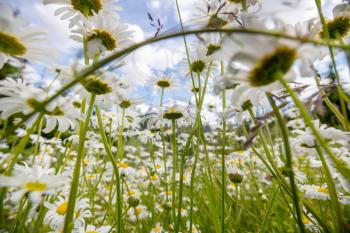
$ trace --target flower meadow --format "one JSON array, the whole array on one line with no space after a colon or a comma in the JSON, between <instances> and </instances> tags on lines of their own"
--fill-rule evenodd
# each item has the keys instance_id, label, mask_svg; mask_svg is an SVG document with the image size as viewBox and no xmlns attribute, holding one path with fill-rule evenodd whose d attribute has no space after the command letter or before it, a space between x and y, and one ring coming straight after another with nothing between
<instances>
[{"instance_id":1,"label":"flower meadow","mask_svg":"<svg viewBox=\"0 0 350 233\"><path fill-rule=\"evenodd\" d=\"M50 32L22 16L26 9L16 9L8 2L0 5L0 232L103 233L165 233L302 232L347 233L350 229L350 1L305 0L301 1L261 0L149 0L153 4L160 4L159 11L170 9L177 19L175 28L158 17L157 11L151 13L144 9L141 17L153 31L147 39L135 40L136 29L125 20L124 0L39 0L40 7L54 9L52 16L65 23L71 42L78 46L78 54L60 63L57 58L63 57L60 47L48 46ZM142 55L143 48L156 45L160 48L170 46L174 59L168 56L160 57L159 66L148 70L145 80L122 70L126 66L136 69L141 65L130 57L136 54L145 60L153 58ZM288 23L283 14L266 13L266 7L279 4L301 16L307 4L315 14L304 20L294 16L295 23ZM35 82L27 72L28 67L42 72L44 82ZM183 11L184 2L189 6L190 11ZM191 20L184 19L190 12Z\"/></svg>"}]
</instances>

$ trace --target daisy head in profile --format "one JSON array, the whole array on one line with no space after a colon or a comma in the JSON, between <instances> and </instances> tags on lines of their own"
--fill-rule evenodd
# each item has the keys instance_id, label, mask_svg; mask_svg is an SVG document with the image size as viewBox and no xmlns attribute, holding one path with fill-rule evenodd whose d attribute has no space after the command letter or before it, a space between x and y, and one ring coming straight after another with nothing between
<instances>
[{"instance_id":1,"label":"daisy head in profile","mask_svg":"<svg viewBox=\"0 0 350 233\"><path fill-rule=\"evenodd\" d=\"M63 230L64 220L65 217L68 209L68 197L58 196L56 201L54 203L46 202L44 204L48 211L44 219L45 223L50 224L51 229L59 229ZM90 209L89 200L86 198L76 199L76 204L74 218L74 224L75 228L77 228L85 226L85 222L84 218L88 218L92 216Z\"/></svg>"},{"instance_id":2,"label":"daisy head in profile","mask_svg":"<svg viewBox=\"0 0 350 233\"><path fill-rule=\"evenodd\" d=\"M38 27L32 27L27 26L27 22L22 18L18 17L9 6L4 4L0 4L0 13L1 11L0 20L0 70L4 64L10 60L13 61L18 62L19 59L24 59L30 61L47 62L54 55L53 50L46 47L42 45L46 43L46 34L43 30Z\"/></svg>"},{"instance_id":3,"label":"daisy head in profile","mask_svg":"<svg viewBox=\"0 0 350 233\"><path fill-rule=\"evenodd\" d=\"M243 0L245 1L237 0L203 0L195 3L193 12L194 24L198 25L205 28L228 28L239 24L238 17L242 12L246 10L251 6L256 5L257 0Z\"/></svg>"},{"instance_id":4,"label":"daisy head in profile","mask_svg":"<svg viewBox=\"0 0 350 233\"><path fill-rule=\"evenodd\" d=\"M83 0L43 0L43 4L53 4L58 7L54 14L57 16L61 16L61 20L70 19L70 27L77 25L82 19L92 17L95 12L97 14L101 12L103 15L117 19L119 19L117 12L122 10L122 8L116 4L120 1L118 0L87 0L89 1Z\"/></svg>"},{"instance_id":5,"label":"daisy head in profile","mask_svg":"<svg viewBox=\"0 0 350 233\"><path fill-rule=\"evenodd\" d=\"M86 226L82 226L73 230L74 233L107 233L111 232L112 227L108 225L99 227L97 227L93 225L88 225L85 227Z\"/></svg>"},{"instance_id":6,"label":"daisy head in profile","mask_svg":"<svg viewBox=\"0 0 350 233\"><path fill-rule=\"evenodd\" d=\"M176 79L170 75L161 74L161 75L156 76L152 76L147 79L146 84L148 86L157 90L157 89L160 90L164 89L165 90L171 90L179 88L180 85L177 79Z\"/></svg>"},{"instance_id":7,"label":"daisy head in profile","mask_svg":"<svg viewBox=\"0 0 350 233\"><path fill-rule=\"evenodd\" d=\"M278 91L282 86L279 80L283 79L288 82L292 82L296 78L297 74L294 67L295 63L302 55L298 52L300 43L279 38L262 36L253 36L242 34L232 36L230 43L234 40L240 47L238 50L235 50L229 62L229 66L224 79L224 83L229 86L236 85L232 93L231 99L235 106L240 106L249 99L254 106L261 104L266 92ZM268 29L267 22L257 18L245 18L245 26L250 29L259 28L264 28ZM283 31L278 21L274 21L274 26L273 30L278 31ZM223 44L229 44L229 39Z\"/></svg>"},{"instance_id":8,"label":"daisy head in profile","mask_svg":"<svg viewBox=\"0 0 350 233\"><path fill-rule=\"evenodd\" d=\"M39 203L42 199L42 195L48 194L53 194L57 192L62 186L62 185L66 184L67 178L61 175L53 175L51 169L44 168L38 165L34 165L32 168L26 164L22 165L15 165L15 167L12 176L0 176L0 187L8 187L14 189L14 192L11 193L11 198L14 202L18 202L24 195L28 195L29 200L34 204Z\"/></svg>"},{"instance_id":9,"label":"daisy head in profile","mask_svg":"<svg viewBox=\"0 0 350 233\"><path fill-rule=\"evenodd\" d=\"M190 46L189 51L189 59L185 58L180 62L179 66L183 73L185 77L189 77L193 76L196 79L200 77L204 77L208 72L211 76L217 69L217 64L211 62L215 59L212 54L218 52L218 44L213 44L211 45L201 41L195 42Z\"/></svg>"},{"instance_id":10,"label":"daisy head in profile","mask_svg":"<svg viewBox=\"0 0 350 233\"><path fill-rule=\"evenodd\" d=\"M97 56L103 55L107 52L111 52L123 49L132 43L132 36L133 32L129 30L127 25L120 22L120 21L104 15L101 12L97 14L95 12L91 17L82 21L77 27L72 30L72 34L70 38L76 41L86 44L87 55L90 59L94 59Z\"/></svg>"},{"instance_id":11,"label":"daisy head in profile","mask_svg":"<svg viewBox=\"0 0 350 233\"><path fill-rule=\"evenodd\" d=\"M350 30L350 8L348 4L346 3L341 3L343 4L336 5L333 9L333 17L332 19L328 19L326 22L327 31L324 30L323 26L321 21L319 20L313 25L314 27L312 31L316 32L316 37L321 40L326 40L328 39L332 41L339 42L345 41L349 42L350 36L349 38Z\"/></svg>"},{"instance_id":12,"label":"daisy head in profile","mask_svg":"<svg viewBox=\"0 0 350 233\"><path fill-rule=\"evenodd\" d=\"M57 128L60 132L64 132L71 128L74 129L77 123L77 121L81 116L75 107L74 107L72 102L65 97L60 97L50 103L46 106L42 108L41 102L45 100L49 95L45 90L36 87L20 79L14 80L8 77L7 79L0 81L0 94L3 96L0 99L0 119L5 119L17 113L22 113L25 115L36 112L32 117L24 123L28 126L32 125L41 113L45 120L45 127L43 128L43 132L48 133Z\"/></svg>"}]
</instances>

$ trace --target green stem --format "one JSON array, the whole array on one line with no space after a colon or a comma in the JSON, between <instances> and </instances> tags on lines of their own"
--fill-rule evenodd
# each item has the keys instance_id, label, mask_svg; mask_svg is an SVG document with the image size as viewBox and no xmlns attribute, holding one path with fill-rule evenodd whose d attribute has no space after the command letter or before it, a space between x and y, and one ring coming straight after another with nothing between
<instances>
[{"instance_id":1,"label":"green stem","mask_svg":"<svg viewBox=\"0 0 350 233\"><path fill-rule=\"evenodd\" d=\"M82 120L80 123L79 140L78 153L74 170L68 202L68 206L67 213L65 217L64 226L64 233L69 233L71 232L73 228L74 222L73 223L74 212L77 196L79 184L79 180L81 167L82 158L84 153L84 146L86 137L86 133L90 122L90 119L95 100L96 95L95 94L91 94L90 102L89 105L85 121L85 124ZM82 107L82 110L84 110L84 107Z\"/></svg>"},{"instance_id":2,"label":"green stem","mask_svg":"<svg viewBox=\"0 0 350 233\"><path fill-rule=\"evenodd\" d=\"M191 175L190 186L190 191L191 195L190 200L190 228L189 226L190 231L192 230L193 220L193 207L194 203L193 198L194 182L195 178L195 173L197 165L199 154L199 143L196 144L195 154L195 158L194 163L192 167Z\"/></svg>"},{"instance_id":3,"label":"green stem","mask_svg":"<svg viewBox=\"0 0 350 233\"><path fill-rule=\"evenodd\" d=\"M174 119L172 119L172 148L173 152L172 161L173 166L172 175L172 213L174 224L176 224L176 209L175 211L176 203L175 197L176 199L176 179L177 161L177 154L176 129L176 120Z\"/></svg>"},{"instance_id":4,"label":"green stem","mask_svg":"<svg viewBox=\"0 0 350 233\"><path fill-rule=\"evenodd\" d=\"M114 157L107 139L103 125L99 106L96 106L96 114L97 116L100 133L103 143L105 149L114 169L114 172L116 176L117 188L117 203L116 201L117 207L118 227L118 233L122 233L122 201L121 184L120 179L119 168L117 162L117 161Z\"/></svg>"},{"instance_id":5,"label":"green stem","mask_svg":"<svg viewBox=\"0 0 350 233\"><path fill-rule=\"evenodd\" d=\"M272 205L275 199L275 197L280 187L280 185L278 186L277 187L273 193L273 194L268 205L268 208L265 214L262 225L261 224L261 228L260 228L258 233L262 233L268 217L269 216Z\"/></svg>"},{"instance_id":6,"label":"green stem","mask_svg":"<svg viewBox=\"0 0 350 233\"><path fill-rule=\"evenodd\" d=\"M226 174L226 169L225 154L226 134L226 121L224 117L222 117L223 128L222 131L222 146L221 165L222 169L221 184L221 211L221 233L225 233L225 194L226 186L225 182ZM224 89L222 93L222 108L223 114L224 114L226 107L226 90ZM224 62L222 61L220 62L221 68L221 75L224 76ZM242 4L243 6L243 1Z\"/></svg>"},{"instance_id":7,"label":"green stem","mask_svg":"<svg viewBox=\"0 0 350 233\"><path fill-rule=\"evenodd\" d=\"M166 196L166 202L168 202L168 184L167 167L167 163L166 146L164 134L164 129L162 123L160 126L160 131L162 143L162 153L163 157L164 171L165 191L166 193L165 198ZM163 105L164 91L165 91L164 88L162 88L161 93L160 103L160 107L164 106Z\"/></svg>"},{"instance_id":8,"label":"green stem","mask_svg":"<svg viewBox=\"0 0 350 233\"><path fill-rule=\"evenodd\" d=\"M342 225L343 225L341 216L341 208L340 203L339 203L335 185L326 161L320 148L316 144L316 150L319 157L322 163L322 165L325 177L331 200L331 206L332 206L331 210L333 213L334 218L336 218L336 221L334 221L335 226L335 230L336 228L338 232L343 232L343 228Z\"/></svg>"},{"instance_id":9,"label":"green stem","mask_svg":"<svg viewBox=\"0 0 350 233\"><path fill-rule=\"evenodd\" d=\"M287 130L286 124L282 116L271 95L267 93L267 97L269 101L269 102L272 107L281 131L284 144L285 153L286 159L286 166L288 169L288 175L289 177L292 194L292 198L296 213L298 225L300 230L302 233L306 232L304 224L302 220L302 212L300 208L298 193L298 192L294 177L293 165L292 154L289 141L288 128Z\"/></svg>"},{"instance_id":10,"label":"green stem","mask_svg":"<svg viewBox=\"0 0 350 233\"><path fill-rule=\"evenodd\" d=\"M122 120L121 125L119 130L118 143L118 151L117 153L118 159L122 159L122 158L124 154L124 141L123 132L124 128L125 112L125 108L122 108Z\"/></svg>"}]
</instances>

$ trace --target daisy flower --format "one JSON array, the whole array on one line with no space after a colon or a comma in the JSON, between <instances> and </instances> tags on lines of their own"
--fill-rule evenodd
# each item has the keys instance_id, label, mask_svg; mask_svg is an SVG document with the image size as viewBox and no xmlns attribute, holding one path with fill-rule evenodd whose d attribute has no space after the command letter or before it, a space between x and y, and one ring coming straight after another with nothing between
<instances>
[{"instance_id":1,"label":"daisy flower","mask_svg":"<svg viewBox=\"0 0 350 233\"><path fill-rule=\"evenodd\" d=\"M40 202L43 194L51 194L56 193L57 189L61 188L66 183L67 179L65 176L59 175L52 175L52 173L49 169L43 168L37 165L31 168L26 164L22 165L15 165L14 170L12 176L0 176L0 186L14 188L15 192L11 193L11 197L14 202L18 202L25 194L28 194L29 199L32 203L36 204Z\"/></svg>"},{"instance_id":2,"label":"daisy flower","mask_svg":"<svg viewBox=\"0 0 350 233\"><path fill-rule=\"evenodd\" d=\"M180 85L177 79L173 78L172 76L164 75L158 75L160 76L155 76L149 77L146 81L146 85L152 88L161 90L164 89L172 90L176 89L180 87Z\"/></svg>"},{"instance_id":3,"label":"daisy flower","mask_svg":"<svg viewBox=\"0 0 350 233\"><path fill-rule=\"evenodd\" d=\"M341 4L337 5L333 8L333 19L327 19L326 23L328 30L328 35L329 39L335 42L342 40L342 44L343 43L349 42L350 38L349 34L350 32L350 8L348 4L344 3ZM324 33L322 22L318 19L316 19L311 30L311 31L315 38L320 40L324 40L327 38L325 32Z\"/></svg>"},{"instance_id":4,"label":"daisy flower","mask_svg":"<svg viewBox=\"0 0 350 233\"><path fill-rule=\"evenodd\" d=\"M230 49L222 49L223 43L222 45L223 39L219 33L208 33L199 36L199 40L200 40L198 44L205 53L206 59L206 60L211 61L219 61L227 59L231 57L232 53L232 48Z\"/></svg>"},{"instance_id":5,"label":"daisy flower","mask_svg":"<svg viewBox=\"0 0 350 233\"><path fill-rule=\"evenodd\" d=\"M88 225L86 228L86 230L84 226L77 228L73 230L73 233L108 233L110 232L112 227L108 225L100 227L99 228L92 225Z\"/></svg>"},{"instance_id":6,"label":"daisy flower","mask_svg":"<svg viewBox=\"0 0 350 233\"><path fill-rule=\"evenodd\" d=\"M71 101L68 98L64 97L59 97L56 101L57 105L53 111L47 114L44 115L46 124L45 128L43 128L43 133L48 133L55 129L57 125L57 130L61 132L65 132L70 129L75 129L78 124L78 120L82 118L81 114Z\"/></svg>"},{"instance_id":7,"label":"daisy flower","mask_svg":"<svg viewBox=\"0 0 350 233\"><path fill-rule=\"evenodd\" d=\"M195 7L193 13L194 23L202 27L213 28L226 28L238 23L237 22L237 17L239 13L240 13L242 9L242 5L240 0L200 0L202 1L196 2ZM259 1L255 0L249 0L245 2L247 7L255 4Z\"/></svg>"},{"instance_id":8,"label":"daisy flower","mask_svg":"<svg viewBox=\"0 0 350 233\"><path fill-rule=\"evenodd\" d=\"M59 8L53 13L57 16L60 15L62 20L69 19L70 21L70 27L72 27L78 23L82 19L91 17L94 13L98 13L102 12L106 16L113 17L117 19L120 17L116 13L117 11L121 11L122 7L116 5L120 0L91 0L87 1L81 0L43 0L43 4L52 4L59 5Z\"/></svg>"},{"instance_id":9,"label":"daisy flower","mask_svg":"<svg viewBox=\"0 0 350 233\"><path fill-rule=\"evenodd\" d=\"M163 233L164 232L163 229L159 223L157 223L156 226L151 229L150 233Z\"/></svg>"},{"instance_id":10,"label":"daisy flower","mask_svg":"<svg viewBox=\"0 0 350 233\"><path fill-rule=\"evenodd\" d=\"M48 95L44 90L37 88L24 81L20 79L15 80L8 77L7 79L0 81L0 94L3 98L0 98L0 111L1 113L0 118L5 119L12 115L16 113L21 112L26 115L36 110L36 106L39 102L44 100Z\"/></svg>"},{"instance_id":11,"label":"daisy flower","mask_svg":"<svg viewBox=\"0 0 350 233\"><path fill-rule=\"evenodd\" d=\"M302 54L298 54L298 49L299 43L273 37L242 35L234 35L232 39L225 42L231 44L233 39L238 44L242 46L240 50L236 52L230 59L228 71L225 77L225 82L231 85L238 84L233 91L231 97L233 105L240 107L248 98L254 106L262 104L266 92L271 92L280 89L282 86L279 81L280 76L288 82L293 81L296 77L295 68L293 68L294 63ZM251 28L268 29L266 22L260 19L251 17L247 17L244 22L247 28ZM280 26L279 22L275 21L275 30L283 30Z\"/></svg>"},{"instance_id":12,"label":"daisy flower","mask_svg":"<svg viewBox=\"0 0 350 233\"><path fill-rule=\"evenodd\" d=\"M347 143L350 139L350 134L349 132L345 132L335 128L331 127L329 127L325 124L321 124L319 120L319 119L313 121L313 123L315 127L322 136L322 137L330 142L338 142L347 141ZM301 135L299 136L295 139L295 143L298 143L307 147L311 147L315 146L315 142L316 140L310 128L307 128L306 131L302 131Z\"/></svg>"},{"instance_id":13,"label":"daisy flower","mask_svg":"<svg viewBox=\"0 0 350 233\"><path fill-rule=\"evenodd\" d=\"M232 183L239 184L242 182L245 177L245 175L242 169L241 169L236 165L229 165L227 168L227 173L229 178Z\"/></svg>"},{"instance_id":14,"label":"daisy flower","mask_svg":"<svg viewBox=\"0 0 350 233\"><path fill-rule=\"evenodd\" d=\"M326 185L325 184L321 186L313 185L301 185L300 188L301 191L305 192L305 197L311 199L326 200L330 200L329 190L328 189Z\"/></svg>"},{"instance_id":15,"label":"daisy flower","mask_svg":"<svg viewBox=\"0 0 350 233\"><path fill-rule=\"evenodd\" d=\"M105 16L100 12L97 14L93 13L93 16L88 19L84 19L77 27L72 30L72 34L70 38L76 41L81 43L86 42L87 54L90 59L94 59L96 56L103 55L106 51L111 52L115 51L120 50L128 46L132 43L132 31L128 30L128 26L112 18Z\"/></svg>"},{"instance_id":16,"label":"daisy flower","mask_svg":"<svg viewBox=\"0 0 350 233\"><path fill-rule=\"evenodd\" d=\"M138 206L134 208L130 208L127 213L128 213L131 222L132 221L141 220L147 218L149 215L149 213L146 206L142 205L138 205Z\"/></svg>"},{"instance_id":17,"label":"daisy flower","mask_svg":"<svg viewBox=\"0 0 350 233\"><path fill-rule=\"evenodd\" d=\"M65 216L67 212L68 206L68 201L67 199L62 197L63 196L59 196L57 201L53 203L45 202L44 204L46 208L48 208L47 214L45 216L45 220L44 218L45 223L50 224L51 229L60 229L62 230L64 223ZM85 222L84 218L88 218L91 217L91 212L89 209L89 200L85 198L81 199L77 199L76 202L74 220L74 227L77 228L85 226Z\"/></svg>"},{"instance_id":18,"label":"daisy flower","mask_svg":"<svg viewBox=\"0 0 350 233\"><path fill-rule=\"evenodd\" d=\"M190 63L188 63L188 59L186 58L185 58L180 62L179 66L181 70L183 70L184 73L186 77L190 77L191 73L195 77L201 77L202 75L207 73L209 68L209 64L212 59L211 58L211 53L215 51L218 52L215 48L210 48L208 49L206 45L202 43L194 43L190 46L189 53L189 59ZM216 67L214 63L211 66L211 70L210 75L214 75L212 73L216 71ZM197 81L196 78L195 81Z\"/></svg>"},{"instance_id":19,"label":"daisy flower","mask_svg":"<svg viewBox=\"0 0 350 233\"><path fill-rule=\"evenodd\" d=\"M15 16L15 14L9 6L4 4L0 4L0 10L1 14L0 19L0 70L4 65L4 64L10 60L13 61L17 61L19 58L31 61L46 62L51 58L53 54L51 49L42 46L42 42L46 43L46 33L41 29L37 27L26 27L26 21L21 18Z\"/></svg>"},{"instance_id":20,"label":"daisy flower","mask_svg":"<svg viewBox=\"0 0 350 233\"><path fill-rule=\"evenodd\" d=\"M40 102L44 100L49 96L47 92L42 89L33 86L20 79L15 80L8 78L7 79L0 81L0 94L3 96L0 100L0 118L5 119L12 115L20 112L25 115L35 111L37 113L26 122L27 125L31 125L41 111L44 113L44 117L46 121L46 125L43 131L47 133L52 131L57 125L60 132L65 132L70 128L74 129L77 124L77 119L80 119L80 113L76 110L71 102L66 97L60 97L46 106L45 109L41 109Z\"/></svg>"}]
</instances>

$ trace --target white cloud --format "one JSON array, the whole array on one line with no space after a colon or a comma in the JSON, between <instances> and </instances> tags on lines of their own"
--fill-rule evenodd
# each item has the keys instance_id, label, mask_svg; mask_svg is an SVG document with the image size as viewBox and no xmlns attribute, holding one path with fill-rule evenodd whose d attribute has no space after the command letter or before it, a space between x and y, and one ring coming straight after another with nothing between
<instances>
[{"instance_id":1,"label":"white cloud","mask_svg":"<svg viewBox=\"0 0 350 233\"><path fill-rule=\"evenodd\" d=\"M135 24L128 24L130 30L134 32L133 35L133 41L138 42L140 42L144 40L145 38L144 32L140 26Z\"/></svg>"},{"instance_id":2,"label":"white cloud","mask_svg":"<svg viewBox=\"0 0 350 233\"><path fill-rule=\"evenodd\" d=\"M67 20L61 20L60 17L55 16L54 13L57 8L57 5L44 5L38 2L34 7L41 21L41 26L47 31L49 38L49 42L54 49L58 50L60 56L65 55L74 55L77 49L81 48L81 45L79 43L75 42L69 38L70 33ZM63 57L58 57L61 58Z\"/></svg>"},{"instance_id":3,"label":"white cloud","mask_svg":"<svg viewBox=\"0 0 350 233\"><path fill-rule=\"evenodd\" d=\"M131 79L131 81L137 85L143 85L146 79L152 75L152 70L164 71L169 68L173 68L182 58L184 53L184 49L182 47L175 50L173 49L179 47L177 43L172 41L168 41L158 45L149 45L141 48L137 50L128 56L125 60L126 64L121 69L127 78Z\"/></svg>"},{"instance_id":4,"label":"white cloud","mask_svg":"<svg viewBox=\"0 0 350 233\"><path fill-rule=\"evenodd\" d=\"M195 18L193 18L193 14L195 7L196 3L204 3L204 1L200 0L178 0L179 7L182 19L183 22L185 23L190 21ZM178 23L179 21L179 19L178 14L176 9L174 9L175 18Z\"/></svg>"}]
</instances>

